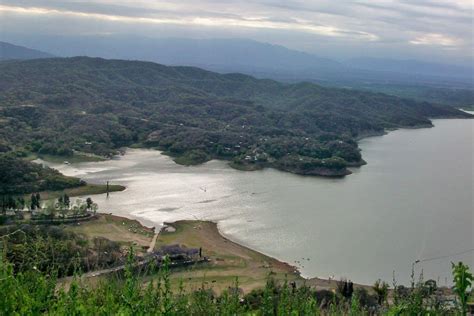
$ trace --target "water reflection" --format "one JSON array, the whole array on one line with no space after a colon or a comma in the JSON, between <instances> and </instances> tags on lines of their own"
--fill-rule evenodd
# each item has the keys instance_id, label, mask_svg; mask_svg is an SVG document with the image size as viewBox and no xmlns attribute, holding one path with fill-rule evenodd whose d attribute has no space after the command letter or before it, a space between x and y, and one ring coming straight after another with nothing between
<instances>
[{"instance_id":1,"label":"water reflection","mask_svg":"<svg viewBox=\"0 0 474 316\"><path fill-rule=\"evenodd\" d=\"M360 143L367 165L357 170L351 176L341 179L327 179L299 176L270 169L252 172L242 172L231 169L223 161L212 161L201 166L185 167L174 164L172 160L156 151L131 149L123 157L104 162L54 166L66 174L78 176L92 183L119 183L127 186L127 191L93 197L103 211L134 217L146 224L159 227L162 223L185 219L197 219L218 221L220 230L230 238L253 248L291 263L297 262L305 276L336 277L347 277L357 282L371 283L379 277L391 282L394 269L399 283L408 283L412 262L416 259L435 257L474 248L473 195L473 120L435 120L435 129L399 130L385 136L365 139ZM469 253L417 265L418 273L423 269L425 279L433 278L443 285L450 276L450 261L463 260L474 266L474 253Z\"/></svg>"}]
</instances>

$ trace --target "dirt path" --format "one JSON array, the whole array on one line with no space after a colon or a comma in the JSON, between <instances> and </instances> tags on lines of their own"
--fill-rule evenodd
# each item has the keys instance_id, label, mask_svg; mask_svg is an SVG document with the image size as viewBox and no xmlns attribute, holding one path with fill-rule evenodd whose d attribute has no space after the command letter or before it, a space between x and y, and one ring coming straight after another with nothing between
<instances>
[{"instance_id":1,"label":"dirt path","mask_svg":"<svg viewBox=\"0 0 474 316\"><path fill-rule=\"evenodd\" d=\"M156 242L159 235L159 233L155 233L150 243L150 245L147 251L147 253L152 253L155 247Z\"/></svg>"}]
</instances>

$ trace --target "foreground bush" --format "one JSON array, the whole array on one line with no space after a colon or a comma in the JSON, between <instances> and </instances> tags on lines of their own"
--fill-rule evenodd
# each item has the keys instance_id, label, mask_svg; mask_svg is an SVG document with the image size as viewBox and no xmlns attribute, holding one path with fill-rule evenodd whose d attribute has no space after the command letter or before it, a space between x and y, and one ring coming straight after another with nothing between
<instances>
[{"instance_id":1,"label":"foreground bush","mask_svg":"<svg viewBox=\"0 0 474 316\"><path fill-rule=\"evenodd\" d=\"M335 293L328 291L315 291L305 286L297 287L293 284L284 283L278 286L270 277L265 288L253 291L243 297L238 289L238 279L233 286L219 296L215 295L211 288L207 288L203 285L198 291L185 292L183 283L176 292L171 290L169 262L167 258L152 282L142 283L134 268L133 252L131 250L123 277L109 279L94 286L87 285L74 278L67 290L57 286L57 277L53 274L45 274L34 268L24 272L14 273L13 266L3 258L0 263L0 315L182 315L463 315L464 305L456 308L446 306L438 299L431 282L419 283L418 286L405 292L394 292L394 302L391 307L384 301L372 296L365 289L357 289L353 292L344 291ZM460 263L458 266L468 272L468 267Z\"/></svg>"},{"instance_id":2,"label":"foreground bush","mask_svg":"<svg viewBox=\"0 0 474 316\"><path fill-rule=\"evenodd\" d=\"M97 237L90 241L84 236L65 230L63 226L44 225L18 224L16 225L0 226L0 235L9 236L0 241L3 245L3 256L11 266L14 274L22 273L27 274L32 271L36 271L46 275L57 275L58 277L71 276L77 271L85 272L108 268L124 263L119 243L103 238Z\"/></svg>"}]
</instances>

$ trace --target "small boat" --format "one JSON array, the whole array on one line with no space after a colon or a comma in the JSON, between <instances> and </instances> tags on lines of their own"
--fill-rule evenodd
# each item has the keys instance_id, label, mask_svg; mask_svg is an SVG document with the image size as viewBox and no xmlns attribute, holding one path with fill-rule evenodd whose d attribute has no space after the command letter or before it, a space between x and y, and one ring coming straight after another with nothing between
<instances>
[{"instance_id":1,"label":"small boat","mask_svg":"<svg viewBox=\"0 0 474 316\"><path fill-rule=\"evenodd\" d=\"M69 165L70 163L68 161L64 161L64 164Z\"/></svg>"}]
</instances>

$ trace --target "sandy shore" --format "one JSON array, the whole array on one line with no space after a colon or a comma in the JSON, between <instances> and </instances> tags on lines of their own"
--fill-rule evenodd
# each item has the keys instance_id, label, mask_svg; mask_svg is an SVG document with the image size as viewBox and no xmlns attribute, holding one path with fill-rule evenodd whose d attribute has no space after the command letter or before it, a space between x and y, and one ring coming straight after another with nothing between
<instances>
[{"instance_id":1,"label":"sandy shore","mask_svg":"<svg viewBox=\"0 0 474 316\"><path fill-rule=\"evenodd\" d=\"M337 280L332 280L317 278L303 278L297 268L287 263L261 253L231 240L221 233L218 228L217 223L208 221L187 220L168 223L157 233L153 228L147 227L135 219L115 215L102 213L97 215L95 219L75 225L68 225L67 230L84 235L89 239L101 237L118 242L125 247L134 246L137 252L142 255L157 250L166 245L179 245L186 248L201 248L203 256L209 257L209 262L181 269L173 270L171 276L172 286L177 289L183 280L187 290L196 290L203 286L211 288L217 293L234 286L236 282L243 292L247 293L254 289L264 287L269 277L280 283L286 282L295 282L298 286L307 285L318 290L335 290L337 286ZM90 273L89 282L93 283L97 281L94 273ZM62 281L63 285L68 283L67 277ZM148 281L152 276L142 281ZM368 286L355 285L368 288Z\"/></svg>"},{"instance_id":2,"label":"sandy shore","mask_svg":"<svg viewBox=\"0 0 474 316\"><path fill-rule=\"evenodd\" d=\"M269 276L278 281L296 282L297 286L305 284L316 289L334 290L337 285L337 280L331 280L316 278L304 279L296 267L239 244L227 238L220 233L216 223L205 221L180 221L172 223L166 223L166 227L172 227L171 231L163 228L158 236L155 249L164 245L177 244L190 248L202 248L203 255L209 257L210 263L203 266L196 267L191 270L174 272L172 276L174 280L186 280L187 285L192 288L207 284L218 292L233 285L237 276L239 286L245 293L264 286Z\"/></svg>"}]
</instances>

